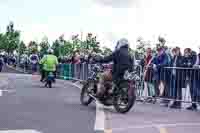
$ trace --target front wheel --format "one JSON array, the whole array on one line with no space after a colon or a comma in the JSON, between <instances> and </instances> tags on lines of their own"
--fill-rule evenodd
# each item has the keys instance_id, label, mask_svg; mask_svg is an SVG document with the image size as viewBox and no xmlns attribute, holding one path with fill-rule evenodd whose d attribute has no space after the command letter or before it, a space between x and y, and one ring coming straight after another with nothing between
<instances>
[{"instance_id":1,"label":"front wheel","mask_svg":"<svg viewBox=\"0 0 200 133\"><path fill-rule=\"evenodd\" d=\"M122 113L126 113L131 109L135 102L136 98L135 91L133 87L131 87L127 84L126 86L120 87L114 98L113 105L114 103L114 108L115 108L117 112Z\"/></svg>"},{"instance_id":2,"label":"front wheel","mask_svg":"<svg viewBox=\"0 0 200 133\"><path fill-rule=\"evenodd\" d=\"M80 100L82 105L87 106L93 101L92 97L89 96L89 91L88 93L90 85L91 84L87 83L85 84L84 85L81 91Z\"/></svg>"}]
</instances>

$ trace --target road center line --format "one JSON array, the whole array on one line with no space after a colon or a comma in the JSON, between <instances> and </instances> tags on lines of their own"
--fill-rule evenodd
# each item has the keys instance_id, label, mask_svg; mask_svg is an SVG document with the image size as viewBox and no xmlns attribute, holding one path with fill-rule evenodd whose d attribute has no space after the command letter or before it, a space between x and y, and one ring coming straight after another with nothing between
<instances>
[{"instance_id":1,"label":"road center line","mask_svg":"<svg viewBox=\"0 0 200 133\"><path fill-rule=\"evenodd\" d=\"M96 131L104 131L105 127L105 117L104 108L102 104L100 104L97 100L96 103L96 117L94 129Z\"/></svg>"}]
</instances>

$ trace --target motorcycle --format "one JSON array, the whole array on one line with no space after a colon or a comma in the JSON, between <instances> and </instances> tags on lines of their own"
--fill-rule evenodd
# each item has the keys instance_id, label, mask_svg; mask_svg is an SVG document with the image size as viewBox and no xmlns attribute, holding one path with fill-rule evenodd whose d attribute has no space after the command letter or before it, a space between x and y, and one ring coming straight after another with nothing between
<instances>
[{"instance_id":1,"label":"motorcycle","mask_svg":"<svg viewBox=\"0 0 200 133\"><path fill-rule=\"evenodd\" d=\"M45 87L52 88L52 84L55 80L55 76L54 76L53 72L48 72L47 76L45 80Z\"/></svg>"},{"instance_id":2,"label":"motorcycle","mask_svg":"<svg viewBox=\"0 0 200 133\"><path fill-rule=\"evenodd\" d=\"M103 65L99 65L95 64L91 66L90 75L88 79L84 84L81 93L80 100L82 105L87 106L94 100L96 100L100 101L103 105L107 106L111 106L113 105L116 111L120 113L126 113L131 109L134 104L136 100L135 86L138 79L139 80L140 80L139 76L137 76L136 72L133 71L133 72L126 71L124 75L124 79L117 85L115 83L107 82L104 85L106 90L102 98L97 99L95 96L96 96L97 90L97 86L99 82L99 76L105 69Z\"/></svg>"}]
</instances>

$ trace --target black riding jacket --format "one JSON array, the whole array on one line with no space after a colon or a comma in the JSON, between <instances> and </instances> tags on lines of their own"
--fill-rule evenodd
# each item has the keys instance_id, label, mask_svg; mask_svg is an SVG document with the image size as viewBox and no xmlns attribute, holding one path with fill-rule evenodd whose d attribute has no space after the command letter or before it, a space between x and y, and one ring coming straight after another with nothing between
<instances>
[{"instance_id":1,"label":"black riding jacket","mask_svg":"<svg viewBox=\"0 0 200 133\"><path fill-rule=\"evenodd\" d=\"M134 60L129 54L128 48L124 47L114 52L109 56L105 57L104 58L99 60L98 62L103 63L107 63L113 61L113 67L112 72L113 76L113 80L118 80L122 78L124 74L125 71L127 70L131 70L133 69L134 61Z\"/></svg>"}]
</instances>

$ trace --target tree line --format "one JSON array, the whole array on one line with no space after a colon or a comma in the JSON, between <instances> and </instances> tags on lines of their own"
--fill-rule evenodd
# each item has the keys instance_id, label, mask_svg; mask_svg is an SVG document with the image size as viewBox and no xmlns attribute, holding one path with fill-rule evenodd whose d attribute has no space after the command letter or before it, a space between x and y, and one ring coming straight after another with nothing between
<instances>
[{"instance_id":1,"label":"tree line","mask_svg":"<svg viewBox=\"0 0 200 133\"><path fill-rule=\"evenodd\" d=\"M4 51L5 52L10 55L14 53L15 52L19 55L26 54L39 53L42 57L42 55L46 54L48 49L51 48L54 50L54 54L58 57L66 56L70 55L76 51L78 50L86 54L87 54L92 51L98 53L102 53L100 54L106 55L110 54L112 52L110 48L106 47L101 48L100 46L100 42L97 41L97 37L92 34L93 33L88 33L85 39L82 40L78 34L77 35L73 35L70 40L66 40L64 39L64 35L62 35L56 39L50 46L50 43L48 39L48 37L43 37L43 39L39 42L33 40L31 41L27 44L26 45L22 39L21 41L21 35L20 31L15 29L14 24L15 23L11 22L7 25L5 33L0 33L0 52ZM134 50L130 48L130 52L131 54L135 54L136 58L140 58L140 56L144 55L145 49L145 47L150 46L150 44L146 42L141 38L138 38L136 42L138 42L136 50Z\"/></svg>"},{"instance_id":2,"label":"tree line","mask_svg":"<svg viewBox=\"0 0 200 133\"><path fill-rule=\"evenodd\" d=\"M47 36L43 37L42 41L38 42L33 40L31 41L27 44L26 45L22 39L21 41L21 35L20 31L15 29L14 24L15 23L11 22L7 25L5 33L0 33L0 52L5 52L10 55L14 53L15 52L20 55L25 54L40 53L38 54L42 55L46 54L48 49L51 48L54 50L54 53L57 57L71 55L73 52L78 50L82 52L87 53L90 51L93 51L97 53L108 54L109 54L113 51L107 47L100 48L100 42L98 42L96 37L92 33L88 33L86 38L83 40L81 40L79 35L73 35L71 39L70 40L66 40L64 39L64 35L62 35L56 39L51 46Z\"/></svg>"}]
</instances>

